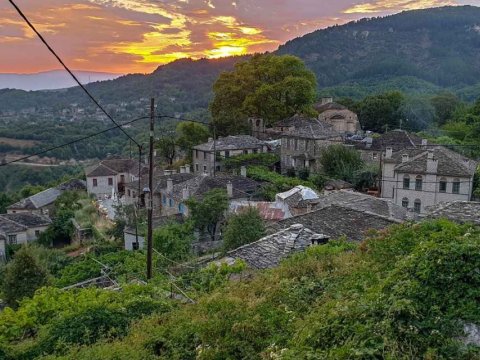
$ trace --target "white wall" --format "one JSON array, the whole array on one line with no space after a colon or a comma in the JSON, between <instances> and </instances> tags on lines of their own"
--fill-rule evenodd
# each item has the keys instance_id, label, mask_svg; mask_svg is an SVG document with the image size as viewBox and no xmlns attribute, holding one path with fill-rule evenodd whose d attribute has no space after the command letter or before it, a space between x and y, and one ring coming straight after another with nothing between
<instances>
[{"instance_id":1,"label":"white wall","mask_svg":"<svg viewBox=\"0 0 480 360\"><path fill-rule=\"evenodd\" d=\"M37 227L29 228L27 231L27 241L30 242L37 240L37 236L35 234L36 231L40 231L40 233L44 232L48 227L49 226L40 226L42 227Z\"/></svg>"},{"instance_id":2,"label":"white wall","mask_svg":"<svg viewBox=\"0 0 480 360\"><path fill-rule=\"evenodd\" d=\"M111 197L113 188L116 192L118 188L118 177L113 175L111 176L93 177L87 177L87 188L88 194L94 194L98 198L106 195ZM108 180L110 177L113 181L113 185L108 185ZM97 186L93 186L93 180L97 178Z\"/></svg>"},{"instance_id":3,"label":"white wall","mask_svg":"<svg viewBox=\"0 0 480 360\"><path fill-rule=\"evenodd\" d=\"M126 232L124 232L124 244L125 250L133 251L133 243L137 242L136 241L136 236L137 235ZM145 238L141 236L138 236L139 248L140 250L144 248L145 240Z\"/></svg>"}]
</instances>

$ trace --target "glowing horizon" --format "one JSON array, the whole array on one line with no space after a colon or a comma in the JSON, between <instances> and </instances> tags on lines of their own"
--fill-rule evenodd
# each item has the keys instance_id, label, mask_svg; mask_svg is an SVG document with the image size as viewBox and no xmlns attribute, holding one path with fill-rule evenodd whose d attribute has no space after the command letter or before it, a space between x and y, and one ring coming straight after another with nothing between
<instances>
[{"instance_id":1,"label":"glowing horizon","mask_svg":"<svg viewBox=\"0 0 480 360\"><path fill-rule=\"evenodd\" d=\"M152 0L44 0L40 2L32 0L16 0L19 6L72 69L120 74L133 73L149 73L161 65L183 58L219 58L274 50L286 41L321 28L344 23L364 17L384 15L406 10L448 5L480 5L480 0L465 1L461 0L338 0L334 2L325 0L298 0L294 2L286 0L164 0L160 2ZM55 70L61 68L9 4L0 5L0 50L2 57L0 64L0 73L32 73Z\"/></svg>"}]
</instances>

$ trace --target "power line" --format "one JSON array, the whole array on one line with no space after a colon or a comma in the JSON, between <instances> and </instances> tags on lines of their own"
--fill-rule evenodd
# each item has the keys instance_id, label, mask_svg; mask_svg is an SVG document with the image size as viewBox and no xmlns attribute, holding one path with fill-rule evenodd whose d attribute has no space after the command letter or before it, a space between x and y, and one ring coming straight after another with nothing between
<instances>
[{"instance_id":1,"label":"power line","mask_svg":"<svg viewBox=\"0 0 480 360\"><path fill-rule=\"evenodd\" d=\"M140 148L141 145L134 139L122 128L119 125L112 117L99 103L93 96L78 79L74 74L67 66L47 42L28 19L25 15L15 3L13 0L8 0L11 4L28 25L32 29L42 42L47 48L55 57L58 61L87 95L104 114L132 141Z\"/></svg>"},{"instance_id":2,"label":"power line","mask_svg":"<svg viewBox=\"0 0 480 360\"><path fill-rule=\"evenodd\" d=\"M14 163L20 162L36 156L38 156L54 150L74 144L88 139L99 135L115 129L119 129L123 130L122 127L140 120L146 119L150 118L147 116L143 116L145 117L140 117L127 122L121 124L117 124L116 126L103 130L93 134L88 135L83 137L63 144L49 148L45 150L37 152L33 154L26 156L20 158L6 163L0 164L0 166L5 166Z\"/></svg>"}]
</instances>

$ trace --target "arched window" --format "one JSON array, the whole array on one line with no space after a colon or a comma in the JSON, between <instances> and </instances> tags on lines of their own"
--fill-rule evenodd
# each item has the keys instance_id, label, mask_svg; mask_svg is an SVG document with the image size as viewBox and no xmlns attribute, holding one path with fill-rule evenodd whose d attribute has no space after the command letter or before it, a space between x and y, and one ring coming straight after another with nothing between
<instances>
[{"instance_id":1,"label":"arched window","mask_svg":"<svg viewBox=\"0 0 480 360\"><path fill-rule=\"evenodd\" d=\"M447 191L447 179L445 178L441 178L439 184L439 192L444 193Z\"/></svg>"},{"instance_id":2,"label":"arched window","mask_svg":"<svg viewBox=\"0 0 480 360\"><path fill-rule=\"evenodd\" d=\"M409 189L410 187L410 177L407 175L405 175L403 179L403 189Z\"/></svg>"},{"instance_id":3,"label":"arched window","mask_svg":"<svg viewBox=\"0 0 480 360\"><path fill-rule=\"evenodd\" d=\"M457 177L456 180L455 178L452 184L452 193L455 194L459 194L460 192L460 181Z\"/></svg>"},{"instance_id":4,"label":"arched window","mask_svg":"<svg viewBox=\"0 0 480 360\"><path fill-rule=\"evenodd\" d=\"M402 201L402 207L407 208L408 208L409 204L409 199L407 198L403 198Z\"/></svg>"},{"instance_id":5,"label":"arched window","mask_svg":"<svg viewBox=\"0 0 480 360\"><path fill-rule=\"evenodd\" d=\"M420 175L418 175L415 180L415 190L417 191L421 191L423 187L423 177Z\"/></svg>"},{"instance_id":6,"label":"arched window","mask_svg":"<svg viewBox=\"0 0 480 360\"><path fill-rule=\"evenodd\" d=\"M416 213L420 213L421 211L421 201L420 199L416 199L414 203L414 212Z\"/></svg>"}]
</instances>

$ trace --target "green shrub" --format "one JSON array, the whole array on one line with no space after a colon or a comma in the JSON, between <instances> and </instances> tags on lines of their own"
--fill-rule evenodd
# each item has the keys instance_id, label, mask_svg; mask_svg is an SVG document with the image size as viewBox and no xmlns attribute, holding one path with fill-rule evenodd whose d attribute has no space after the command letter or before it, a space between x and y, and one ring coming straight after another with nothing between
<instances>
[{"instance_id":1,"label":"green shrub","mask_svg":"<svg viewBox=\"0 0 480 360\"><path fill-rule=\"evenodd\" d=\"M253 242L262 238L265 233L265 226L263 220L260 215L258 210L255 208L249 208L237 215L233 215L228 219L223 238L224 240L224 250L226 251L234 249L246 244Z\"/></svg>"}]
</instances>

